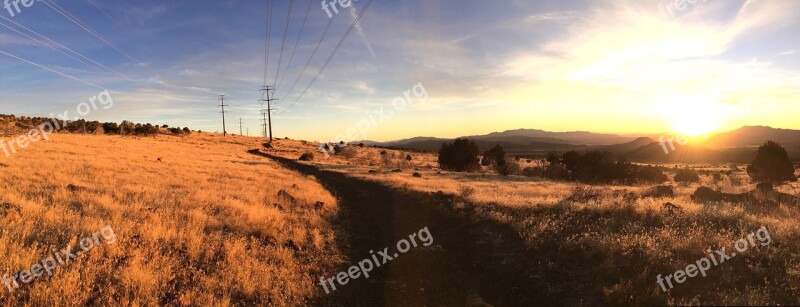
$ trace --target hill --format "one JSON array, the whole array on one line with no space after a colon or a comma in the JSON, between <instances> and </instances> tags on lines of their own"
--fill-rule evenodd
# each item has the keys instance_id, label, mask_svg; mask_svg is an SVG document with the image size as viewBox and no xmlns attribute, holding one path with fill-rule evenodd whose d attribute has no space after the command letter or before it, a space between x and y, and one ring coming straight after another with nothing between
<instances>
[{"instance_id":1,"label":"hill","mask_svg":"<svg viewBox=\"0 0 800 307\"><path fill-rule=\"evenodd\" d=\"M665 153L663 147L657 140L658 136L639 138L609 134L600 134L588 132L551 132L534 129L520 129L465 137L476 142L482 152L496 145L502 146L508 154L531 157L540 157L549 152L565 152L571 150L591 150L608 151L618 157L623 157L631 161L661 163L721 163L725 162L744 163L751 161L755 154L756 148L770 140L778 142L787 148L793 161L800 159L800 130L780 129L762 126L746 126L738 129L713 135L701 143L679 146L676 150ZM438 151L442 143L454 141L453 139L429 137L417 137L390 142L364 142L365 144L430 152Z\"/></svg>"}]
</instances>

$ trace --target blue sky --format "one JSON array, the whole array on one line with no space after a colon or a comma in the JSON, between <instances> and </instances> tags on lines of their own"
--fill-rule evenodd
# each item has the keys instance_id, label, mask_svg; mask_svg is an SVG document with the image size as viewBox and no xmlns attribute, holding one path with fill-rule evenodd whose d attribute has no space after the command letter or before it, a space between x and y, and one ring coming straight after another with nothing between
<instances>
[{"instance_id":1,"label":"blue sky","mask_svg":"<svg viewBox=\"0 0 800 307\"><path fill-rule=\"evenodd\" d=\"M314 49L329 19L319 1L295 0L281 70L287 74L278 90L274 132L278 136L327 141L368 117L375 109L392 108L392 100L419 83L424 84L429 99L394 112L392 117L371 127L364 139L387 140L423 135L449 137L520 128L535 128L558 131L579 130L622 133L699 132L759 124L799 129L800 59L799 1L698 0L679 9L673 1L537 1L531 0L465 1L374 1L320 78L292 108L288 108L317 72L367 0L360 0L335 16L330 32L292 93L286 94ZM53 0L57 4L108 41L104 42L51 8L48 2L38 1L11 17L7 10L0 10L1 23L42 40L7 20L14 21L113 70L79 62L0 25L0 75L0 113L39 116L71 110L105 88L111 91L115 104L110 110L98 109L85 117L92 120L164 123L209 131L222 131L217 98L220 93L228 96L228 130L238 132L237 120L241 117L253 136L259 132L258 89L263 83L266 1L149 1ZM271 85L276 72L289 0L274 1L268 78ZM101 87L95 87L6 55L10 54ZM293 46L310 2L309 14L296 51ZM286 66L294 49L291 66Z\"/></svg>"}]
</instances>

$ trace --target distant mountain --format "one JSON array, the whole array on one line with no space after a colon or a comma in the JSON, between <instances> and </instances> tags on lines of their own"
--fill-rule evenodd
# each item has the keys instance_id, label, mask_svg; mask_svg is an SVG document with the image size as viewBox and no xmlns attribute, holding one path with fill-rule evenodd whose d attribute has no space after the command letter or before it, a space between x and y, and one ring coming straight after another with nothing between
<instances>
[{"instance_id":1,"label":"distant mountain","mask_svg":"<svg viewBox=\"0 0 800 307\"><path fill-rule=\"evenodd\" d=\"M552 151L563 151L585 149L592 145L610 145L634 141L636 137L627 137L610 134L599 134L588 132L551 132L533 129L520 129L501 132L496 132L485 135L468 136L462 137L474 140L482 152L496 145L501 145L508 154L535 154ZM450 139L427 137L416 137L408 139L388 142L376 142L362 141L366 145L373 145L402 148L433 152L439 150L442 143L454 141Z\"/></svg>"},{"instance_id":2,"label":"distant mountain","mask_svg":"<svg viewBox=\"0 0 800 307\"><path fill-rule=\"evenodd\" d=\"M507 153L516 155L556 151L565 151L583 149L589 147L585 145L578 145L561 143L566 141L556 139L548 138L510 137L507 138L499 137L497 138L471 138L478 146L482 152L487 150L497 145L502 146ZM412 149L421 151L436 152L440 149L443 143L451 142L455 139L421 138L417 138L406 140L375 144L375 145L388 147ZM365 142L365 145L373 145Z\"/></svg>"},{"instance_id":3,"label":"distant mountain","mask_svg":"<svg viewBox=\"0 0 800 307\"><path fill-rule=\"evenodd\" d=\"M582 131L564 132L552 132L535 129L518 129L516 130L510 130L502 132L495 132L487 135L475 136L469 136L466 138L475 139L491 139L500 138L523 137L533 138L556 139L550 142L571 144L580 145L605 145L618 144L633 141L636 137L628 137L611 134L601 134Z\"/></svg>"},{"instance_id":4,"label":"distant mountain","mask_svg":"<svg viewBox=\"0 0 800 307\"><path fill-rule=\"evenodd\" d=\"M647 137L633 137L577 131L573 132L551 132L533 129L520 129L466 137L476 142L482 152L498 145L502 146L508 154L524 156L543 156L549 152L565 152L571 150L592 150L607 151L618 157L623 157L631 161L661 163L719 163L726 162L745 163L751 161L755 156L756 147L770 140L777 141L787 148L793 161L800 158L800 130L778 129L760 126L747 126L736 130L716 134L701 143L678 146L676 150L665 153L663 146L657 141L659 136ZM364 142L365 144L434 152L438 151L442 143L454 141L452 139L429 137L414 138L389 142Z\"/></svg>"},{"instance_id":5,"label":"distant mountain","mask_svg":"<svg viewBox=\"0 0 800 307\"><path fill-rule=\"evenodd\" d=\"M715 148L748 147L754 147L762 145L769 140L777 142L785 147L800 148L800 130L779 129L763 126L746 126L739 129L714 135L707 140L707 146Z\"/></svg>"}]
</instances>

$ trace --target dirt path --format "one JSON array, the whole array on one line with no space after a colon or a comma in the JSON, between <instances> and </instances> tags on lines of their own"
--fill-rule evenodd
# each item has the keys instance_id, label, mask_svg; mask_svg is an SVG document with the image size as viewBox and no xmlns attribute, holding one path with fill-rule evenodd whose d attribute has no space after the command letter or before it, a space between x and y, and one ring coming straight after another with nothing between
<instances>
[{"instance_id":1,"label":"dirt path","mask_svg":"<svg viewBox=\"0 0 800 307\"><path fill-rule=\"evenodd\" d=\"M509 226L483 221L476 222L463 210L452 210L452 197L392 189L377 183L351 178L339 173L320 170L314 167L259 152L255 154L270 158L304 174L314 176L340 200L341 211L336 223L340 240L339 247L346 252L350 262L337 271L346 271L348 267L371 257L371 251L378 252L389 246L391 253L397 252L396 243L427 226L435 242L429 247L419 246L374 270L369 279L360 278L321 298L315 305L384 306L481 306L485 303L504 306L533 303L526 298L532 293L520 293L518 286L525 281L520 276L525 271L518 268L525 261L515 262L511 259L497 259L521 250L521 240Z\"/></svg>"}]
</instances>

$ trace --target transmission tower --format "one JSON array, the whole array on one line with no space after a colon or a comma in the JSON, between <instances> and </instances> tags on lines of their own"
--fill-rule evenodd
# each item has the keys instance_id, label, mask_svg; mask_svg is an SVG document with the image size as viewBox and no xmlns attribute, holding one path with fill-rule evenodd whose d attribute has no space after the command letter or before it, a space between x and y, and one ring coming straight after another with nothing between
<instances>
[{"instance_id":1,"label":"transmission tower","mask_svg":"<svg viewBox=\"0 0 800 307\"><path fill-rule=\"evenodd\" d=\"M225 112L226 114L224 107L225 109L225 95L220 95L220 98L221 104L218 106L222 108L221 112L223 120L223 135L226 136L227 134L226 129L225 116Z\"/></svg>"},{"instance_id":2,"label":"transmission tower","mask_svg":"<svg viewBox=\"0 0 800 307\"><path fill-rule=\"evenodd\" d=\"M242 125L242 119L240 116L239 122L240 132L240 136L243 136Z\"/></svg>"},{"instance_id":3,"label":"transmission tower","mask_svg":"<svg viewBox=\"0 0 800 307\"><path fill-rule=\"evenodd\" d=\"M265 137L269 136L269 141L272 142L273 138L272 133L271 118L271 114L273 110L271 107L271 103L279 99L271 98L271 94L276 90L268 86L264 86L258 91L261 93L261 97L258 101L261 105L262 109L261 110L264 132L263 131ZM266 103L267 107L268 108L264 109L264 104Z\"/></svg>"}]
</instances>

